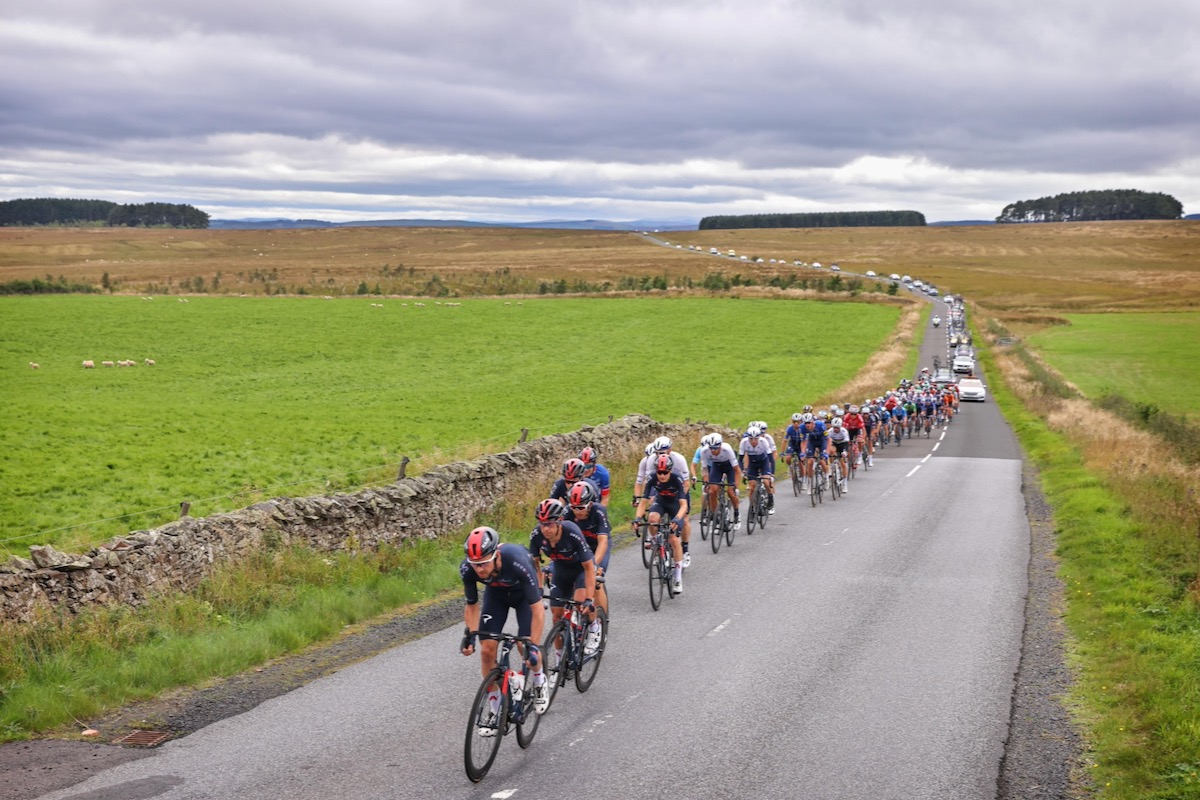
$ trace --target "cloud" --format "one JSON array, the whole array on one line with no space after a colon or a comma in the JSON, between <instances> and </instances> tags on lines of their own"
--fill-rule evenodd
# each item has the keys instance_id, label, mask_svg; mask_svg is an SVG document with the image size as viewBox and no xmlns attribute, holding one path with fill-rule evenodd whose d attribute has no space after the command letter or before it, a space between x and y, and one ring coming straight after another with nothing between
<instances>
[{"instance_id":1,"label":"cloud","mask_svg":"<svg viewBox=\"0 0 1200 800\"><path fill-rule=\"evenodd\" d=\"M479 214L516 221L570 213L632 217L832 208L914 207L933 219L995 215L1011 200L1085 188L1168 189L1193 210L1200 206L1200 56L1190 40L1200 25L1200 6L1155 0L1132 7L1111 1L985 4L930 0L915 3L653 1L572 3L555 0L514 0L501 4L395 1L132 4L110 0L48 0L35 6L3 1L0 34L0 197L61 195L187 201L218 215L275 209L287 216L452 216Z\"/></svg>"}]
</instances>

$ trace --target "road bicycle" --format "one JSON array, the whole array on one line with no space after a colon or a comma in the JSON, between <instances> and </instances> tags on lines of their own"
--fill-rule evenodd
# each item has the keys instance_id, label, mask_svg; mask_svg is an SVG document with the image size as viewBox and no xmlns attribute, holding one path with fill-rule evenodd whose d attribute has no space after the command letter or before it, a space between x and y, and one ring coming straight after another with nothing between
<instances>
[{"instance_id":1,"label":"road bicycle","mask_svg":"<svg viewBox=\"0 0 1200 800\"><path fill-rule=\"evenodd\" d=\"M818 458L813 458L813 465L812 469L813 473L811 481L812 490L810 494L810 500L813 507L816 507L819 503L823 503L823 496L827 483L827 477L824 470L821 465Z\"/></svg>"},{"instance_id":2,"label":"road bicycle","mask_svg":"<svg viewBox=\"0 0 1200 800\"><path fill-rule=\"evenodd\" d=\"M801 464L801 460L799 456L793 456L789 465L789 476L791 480L794 496L800 496L803 486L803 472Z\"/></svg>"},{"instance_id":3,"label":"road bicycle","mask_svg":"<svg viewBox=\"0 0 1200 800\"><path fill-rule=\"evenodd\" d=\"M643 520L641 524L635 527L635 536L640 539L643 563L646 568L649 568L651 563L651 535L648 523ZM635 496L634 501L635 508L642 496Z\"/></svg>"},{"instance_id":4,"label":"road bicycle","mask_svg":"<svg viewBox=\"0 0 1200 800\"><path fill-rule=\"evenodd\" d=\"M925 436L928 440L931 436L933 417L929 415L922 415L923 421L923 428Z\"/></svg>"},{"instance_id":5,"label":"road bicycle","mask_svg":"<svg viewBox=\"0 0 1200 800\"><path fill-rule=\"evenodd\" d=\"M862 449L859 444L860 436L856 436L851 442L849 450L849 478L855 479L860 459L861 459L865 469L865 458L862 458Z\"/></svg>"},{"instance_id":6,"label":"road bicycle","mask_svg":"<svg viewBox=\"0 0 1200 800\"><path fill-rule=\"evenodd\" d=\"M483 680L475 696L468 721L464 746L464 764L467 776L473 782L480 782L492 766L503 738L515 728L519 746L524 749L529 747L536 733L540 719L534 708L532 685L532 671L521 651L528 653L533 643L529 638L506 633L476 631L472 634L482 639L493 639L499 642L497 664ZM489 690L494 686L499 686L501 691L499 707L493 710L489 700ZM512 666L513 653L519 661L519 669ZM515 646L518 642L521 646L519 651Z\"/></svg>"},{"instance_id":7,"label":"road bicycle","mask_svg":"<svg viewBox=\"0 0 1200 800\"><path fill-rule=\"evenodd\" d=\"M549 697L551 705L559 688L573 677L577 690L581 693L586 692L594 680L606 647L608 626L608 616L602 608L597 607L594 612L595 618L601 624L599 644L590 652L587 647L589 624L583 612L583 604L572 599L563 599L566 612L561 619L553 625L542 646ZM604 583L604 577L598 577L596 581L597 587Z\"/></svg>"},{"instance_id":8,"label":"road bicycle","mask_svg":"<svg viewBox=\"0 0 1200 800\"><path fill-rule=\"evenodd\" d=\"M649 589L652 608L656 611L660 608L664 587L672 600L676 596L674 586L674 556L668 538L673 522L668 518L655 523L650 523L655 530L652 541L652 557L649 572ZM713 539L720 538L718 532L714 530Z\"/></svg>"},{"instance_id":9,"label":"road bicycle","mask_svg":"<svg viewBox=\"0 0 1200 800\"><path fill-rule=\"evenodd\" d=\"M723 541L731 546L736 532L732 522L732 514L731 503L726 490L731 484L725 482L713 483L705 481L704 486L714 485L718 487L717 510L709 515L710 534L711 533L710 543L714 554L718 552ZM702 505L702 509L707 506L706 500Z\"/></svg>"},{"instance_id":10,"label":"road bicycle","mask_svg":"<svg viewBox=\"0 0 1200 800\"><path fill-rule=\"evenodd\" d=\"M830 457L831 467L829 481L829 486L831 498L835 501L841 496L842 490L842 481L844 474L842 464L842 456L836 454Z\"/></svg>"},{"instance_id":11,"label":"road bicycle","mask_svg":"<svg viewBox=\"0 0 1200 800\"><path fill-rule=\"evenodd\" d=\"M760 476L756 481L755 489L748 498L747 519L747 535L752 535L756 522L760 529L765 529L767 518L769 514L768 503L769 493L766 485L765 476Z\"/></svg>"}]
</instances>

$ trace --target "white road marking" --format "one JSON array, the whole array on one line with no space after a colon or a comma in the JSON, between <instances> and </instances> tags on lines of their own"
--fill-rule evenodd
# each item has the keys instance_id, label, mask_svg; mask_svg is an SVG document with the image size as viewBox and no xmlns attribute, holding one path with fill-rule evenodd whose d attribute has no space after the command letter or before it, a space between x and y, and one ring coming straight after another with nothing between
<instances>
[{"instance_id":1,"label":"white road marking","mask_svg":"<svg viewBox=\"0 0 1200 800\"><path fill-rule=\"evenodd\" d=\"M945 436L946 438L947 431L943 430L939 438L939 441L944 440Z\"/></svg>"},{"instance_id":2,"label":"white road marking","mask_svg":"<svg viewBox=\"0 0 1200 800\"><path fill-rule=\"evenodd\" d=\"M919 470L921 465L919 464L913 468L905 477L911 477L915 472Z\"/></svg>"},{"instance_id":3,"label":"white road marking","mask_svg":"<svg viewBox=\"0 0 1200 800\"><path fill-rule=\"evenodd\" d=\"M839 538L851 529L847 527L842 529L838 536L824 543L823 546L828 546L836 542Z\"/></svg>"},{"instance_id":4,"label":"white road marking","mask_svg":"<svg viewBox=\"0 0 1200 800\"><path fill-rule=\"evenodd\" d=\"M720 632L725 628L732 622L732 618L726 620L707 633L706 636L710 637L714 636Z\"/></svg>"},{"instance_id":5,"label":"white road marking","mask_svg":"<svg viewBox=\"0 0 1200 800\"><path fill-rule=\"evenodd\" d=\"M932 450L934 452L936 452L939 447L941 442L939 441L939 442L934 444Z\"/></svg>"},{"instance_id":6,"label":"white road marking","mask_svg":"<svg viewBox=\"0 0 1200 800\"><path fill-rule=\"evenodd\" d=\"M928 454L923 458L921 462L922 464L929 460L931 458L932 454L931 452L930 454Z\"/></svg>"},{"instance_id":7,"label":"white road marking","mask_svg":"<svg viewBox=\"0 0 1200 800\"><path fill-rule=\"evenodd\" d=\"M494 800L506 800L516 793L517 789L506 789L492 794L491 797Z\"/></svg>"}]
</instances>

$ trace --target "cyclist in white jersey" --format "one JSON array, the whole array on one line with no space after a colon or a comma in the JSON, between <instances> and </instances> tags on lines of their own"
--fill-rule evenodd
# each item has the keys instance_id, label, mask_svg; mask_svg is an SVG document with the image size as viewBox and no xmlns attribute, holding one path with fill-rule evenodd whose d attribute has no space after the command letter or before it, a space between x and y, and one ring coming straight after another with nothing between
<instances>
[{"instance_id":1,"label":"cyclist in white jersey","mask_svg":"<svg viewBox=\"0 0 1200 800\"><path fill-rule=\"evenodd\" d=\"M701 467L703 476L708 483L705 487L705 506L711 515L715 513L718 500L718 488L717 483L724 482L728 484L726 490L730 499L734 514L733 526L735 530L740 527L739 510L739 499L737 493L737 487L741 479L741 471L735 451L729 444L725 443L718 433L710 433L702 439Z\"/></svg>"},{"instance_id":2,"label":"cyclist in white jersey","mask_svg":"<svg viewBox=\"0 0 1200 800\"><path fill-rule=\"evenodd\" d=\"M748 496L753 497L759 479L763 480L769 491L773 488L770 480L771 472L772 449L768 439L763 436L763 432L756 424L748 429L739 446L739 464L743 471L744 478L748 483ZM768 493L768 506L770 513L774 514L774 494Z\"/></svg>"},{"instance_id":3,"label":"cyclist in white jersey","mask_svg":"<svg viewBox=\"0 0 1200 800\"><path fill-rule=\"evenodd\" d=\"M669 455L672 462L672 472L679 477L686 489L690 506L691 476L686 456L672 450L672 440L667 436L659 436L647 448L647 456L640 462L635 485L635 496L642 497L648 484L656 480L655 466L658 455ZM691 560L689 550L689 545L691 530L690 519L684 518L681 534L681 539L683 550L683 568L690 567Z\"/></svg>"}]
</instances>

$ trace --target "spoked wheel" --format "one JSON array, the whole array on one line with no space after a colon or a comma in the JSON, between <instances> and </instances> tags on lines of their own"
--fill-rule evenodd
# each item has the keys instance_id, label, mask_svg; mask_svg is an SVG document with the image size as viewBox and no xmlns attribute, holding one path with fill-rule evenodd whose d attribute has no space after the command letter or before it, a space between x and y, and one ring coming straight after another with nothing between
<instances>
[{"instance_id":1,"label":"spoked wheel","mask_svg":"<svg viewBox=\"0 0 1200 800\"><path fill-rule=\"evenodd\" d=\"M799 496L801 491L801 478L799 470L795 467L795 463L794 461L790 468L790 474L794 496Z\"/></svg>"},{"instance_id":2,"label":"spoked wheel","mask_svg":"<svg viewBox=\"0 0 1200 800\"><path fill-rule=\"evenodd\" d=\"M664 579L665 563L657 545L652 550L651 564L649 571L649 589L652 608L656 611L660 609L664 587Z\"/></svg>"},{"instance_id":3,"label":"spoked wheel","mask_svg":"<svg viewBox=\"0 0 1200 800\"><path fill-rule=\"evenodd\" d=\"M651 566L652 547L647 546L650 542L650 529L648 524L643 523L640 529L640 537L642 549L642 557L644 566L648 568Z\"/></svg>"},{"instance_id":4,"label":"spoked wheel","mask_svg":"<svg viewBox=\"0 0 1200 800\"><path fill-rule=\"evenodd\" d=\"M544 672L546 676L548 698L551 706L558 690L566 681L568 669L566 659L569 645L566 639L570 636L569 623L562 618L559 622L555 623L542 645L541 651ZM555 644L556 640L560 643L561 649L559 655L555 655L556 649Z\"/></svg>"},{"instance_id":5,"label":"spoked wheel","mask_svg":"<svg viewBox=\"0 0 1200 800\"><path fill-rule=\"evenodd\" d=\"M823 495L828 481L828 477L822 469L818 471L815 471L816 479L816 495L818 503L823 504Z\"/></svg>"},{"instance_id":6,"label":"spoked wheel","mask_svg":"<svg viewBox=\"0 0 1200 800\"><path fill-rule=\"evenodd\" d=\"M492 715L488 695L488 687L493 684L499 685L503 678L503 673L498 669L494 669L482 682L473 702L467 728L464 749L464 764L467 776L473 782L479 782L487 773L495 760L504 732L504 725L509 709L509 697L505 694L501 694L501 702L496 714ZM481 731L490 732L489 736L482 735Z\"/></svg>"},{"instance_id":7,"label":"spoked wheel","mask_svg":"<svg viewBox=\"0 0 1200 800\"><path fill-rule=\"evenodd\" d=\"M830 478L830 489L831 499L835 501L841 496L841 472L840 467L835 465L832 470Z\"/></svg>"},{"instance_id":8,"label":"spoked wheel","mask_svg":"<svg viewBox=\"0 0 1200 800\"><path fill-rule=\"evenodd\" d=\"M702 501L702 509L700 517L700 531L702 540L707 540L711 523L708 510L703 504L703 499Z\"/></svg>"},{"instance_id":9,"label":"spoked wheel","mask_svg":"<svg viewBox=\"0 0 1200 800\"><path fill-rule=\"evenodd\" d=\"M598 670L606 645L608 625L608 618L603 609L597 608L595 614L601 625L601 634L599 644L594 653L588 653L585 648L582 658L582 662L579 669L575 673L575 682L578 692L586 692L592 683Z\"/></svg>"},{"instance_id":10,"label":"spoked wheel","mask_svg":"<svg viewBox=\"0 0 1200 800\"><path fill-rule=\"evenodd\" d=\"M732 509L727 506L725 513L726 522L725 531L725 541L728 546L732 546L736 531L736 524L732 516Z\"/></svg>"},{"instance_id":11,"label":"spoked wheel","mask_svg":"<svg viewBox=\"0 0 1200 800\"><path fill-rule=\"evenodd\" d=\"M521 708L521 721L516 724L517 743L523 749L528 748L535 737L540 721L541 715L537 714L535 709L531 674L525 676L525 680L522 698L520 702Z\"/></svg>"},{"instance_id":12,"label":"spoked wheel","mask_svg":"<svg viewBox=\"0 0 1200 800\"><path fill-rule=\"evenodd\" d=\"M769 507L770 497L768 490L763 488L760 495L759 514L759 528L765 530L770 511Z\"/></svg>"},{"instance_id":13,"label":"spoked wheel","mask_svg":"<svg viewBox=\"0 0 1200 800\"><path fill-rule=\"evenodd\" d=\"M820 486L819 477L820 470L818 465L814 463L812 476L809 478L810 482L810 503L815 508L819 501L818 487Z\"/></svg>"},{"instance_id":14,"label":"spoked wheel","mask_svg":"<svg viewBox=\"0 0 1200 800\"><path fill-rule=\"evenodd\" d=\"M724 531L725 527L728 523L728 510L725 503L718 501L717 510L713 519L710 544L714 554L718 553L724 538Z\"/></svg>"}]
</instances>

